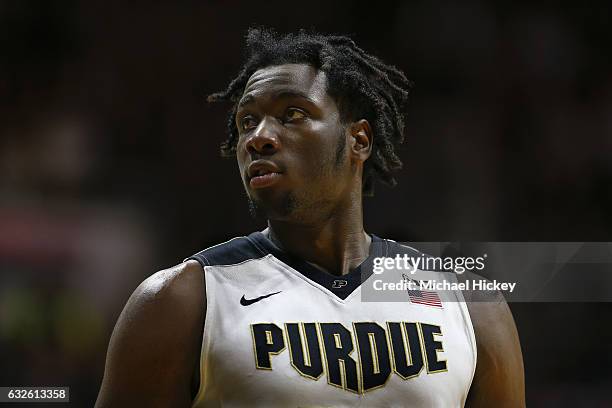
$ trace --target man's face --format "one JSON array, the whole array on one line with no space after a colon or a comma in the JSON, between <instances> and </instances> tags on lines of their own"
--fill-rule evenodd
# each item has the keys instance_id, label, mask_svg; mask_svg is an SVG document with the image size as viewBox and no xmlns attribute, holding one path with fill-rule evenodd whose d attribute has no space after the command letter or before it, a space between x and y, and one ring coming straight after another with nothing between
<instances>
[{"instance_id":1,"label":"man's face","mask_svg":"<svg viewBox=\"0 0 612 408\"><path fill-rule=\"evenodd\" d=\"M347 136L335 101L327 94L325 73L305 64L286 64L263 68L255 72L248 81L238 107L235 119L239 135L237 146L237 160L245 188L251 202L270 219L305 221L332 209L347 188L350 180L350 167L345 147Z\"/></svg>"}]
</instances>

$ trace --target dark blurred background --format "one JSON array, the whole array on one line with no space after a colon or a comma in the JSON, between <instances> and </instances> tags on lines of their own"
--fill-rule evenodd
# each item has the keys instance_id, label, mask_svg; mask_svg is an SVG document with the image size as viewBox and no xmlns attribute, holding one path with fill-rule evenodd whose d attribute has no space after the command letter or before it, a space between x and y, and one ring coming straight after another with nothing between
<instances>
[{"instance_id":1,"label":"dark blurred background","mask_svg":"<svg viewBox=\"0 0 612 408\"><path fill-rule=\"evenodd\" d=\"M353 1L297 2L188 1L184 2L44 1L0 1L0 368L0 385L70 385L72 406L92 406L101 380L107 343L115 321L132 290L146 277L203 248L262 227L250 218L234 161L219 158L218 146L225 136L226 106L207 106L204 95L223 88L241 66L244 32L250 25L269 25L283 32L304 28L351 35L360 46L404 70L416 84L409 110L407 141L401 153L405 164L397 189L378 188L375 198L366 199L367 230L401 241L612 241L612 79L610 7L603 1L578 6L578 2L535 3L470 1L359 2ZM610 303L511 304L521 337L526 369L527 395L529 406L612 406Z\"/></svg>"}]
</instances>

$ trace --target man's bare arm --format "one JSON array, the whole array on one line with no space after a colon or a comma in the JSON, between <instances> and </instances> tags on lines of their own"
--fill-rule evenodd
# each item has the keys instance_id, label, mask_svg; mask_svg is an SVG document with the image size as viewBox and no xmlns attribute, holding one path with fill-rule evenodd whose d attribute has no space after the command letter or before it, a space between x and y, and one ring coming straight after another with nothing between
<instances>
[{"instance_id":1,"label":"man's bare arm","mask_svg":"<svg viewBox=\"0 0 612 408\"><path fill-rule=\"evenodd\" d=\"M466 407L472 408L489 407L525 407L524 371L522 354L517 330L511 312L501 294L497 293L490 299L467 302L474 328L476 338L478 358L475 375L466 402Z\"/></svg>"},{"instance_id":2,"label":"man's bare arm","mask_svg":"<svg viewBox=\"0 0 612 408\"><path fill-rule=\"evenodd\" d=\"M205 292L202 267L195 261L189 261L175 267L158 272L147 279L135 290L121 314L114 329L108 349L104 376L96 407L189 407L191 403L191 386L193 377L198 367L205 308Z\"/></svg>"}]
</instances>

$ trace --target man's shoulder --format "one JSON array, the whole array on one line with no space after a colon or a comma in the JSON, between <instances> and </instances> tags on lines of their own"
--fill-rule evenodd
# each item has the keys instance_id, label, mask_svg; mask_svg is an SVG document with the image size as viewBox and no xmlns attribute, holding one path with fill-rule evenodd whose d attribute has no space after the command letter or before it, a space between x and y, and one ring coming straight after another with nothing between
<instances>
[{"instance_id":1,"label":"man's shoulder","mask_svg":"<svg viewBox=\"0 0 612 408\"><path fill-rule=\"evenodd\" d=\"M243 236L235 237L224 242L209 247L194 254L185 259L185 261L191 260L195 260L203 267L221 265L231 265L240 263L252 259L257 259L267 255L267 251L258 243L261 233L255 232L247 236Z\"/></svg>"},{"instance_id":2,"label":"man's shoulder","mask_svg":"<svg viewBox=\"0 0 612 408\"><path fill-rule=\"evenodd\" d=\"M188 385L197 366L205 309L205 299L203 275L200 265L194 261L188 261L153 274L143 281L133 293L122 312L114 329L109 346L104 377L96 407L131 406L152 406L161 404L165 406L185 406L189 401Z\"/></svg>"},{"instance_id":3,"label":"man's shoulder","mask_svg":"<svg viewBox=\"0 0 612 408\"><path fill-rule=\"evenodd\" d=\"M151 275L142 282L135 291L132 297L132 299L142 305L154 303L155 304L164 304L180 302L189 302L194 299L199 302L203 294L203 275L202 268L198 263L193 260L186 260L186 261L167 269L161 270Z\"/></svg>"},{"instance_id":4,"label":"man's shoulder","mask_svg":"<svg viewBox=\"0 0 612 408\"><path fill-rule=\"evenodd\" d=\"M430 272L441 272L452 276L456 276L457 282L476 281L488 281L486 278L471 271L466 271L460 274L450 270L439 268L437 262L426 262L441 257L435 257L427 253L403 243L401 243L388 239L379 239L376 241L381 245L386 245L385 250L386 256L393 257L397 255L403 256L406 255L415 259L420 258L422 265L428 265L420 271L425 273ZM462 292L464 299L471 311L474 310L475 318L480 319L499 314L506 314L508 309L507 304L503 295L499 290L466 290ZM471 304L476 306L470 308Z\"/></svg>"},{"instance_id":5,"label":"man's shoulder","mask_svg":"<svg viewBox=\"0 0 612 408\"><path fill-rule=\"evenodd\" d=\"M501 291L497 290L477 290L473 289L463 291L464 298L467 303L497 304L501 304L505 305L506 303L505 299ZM490 282L488 279L478 274L471 271L465 271L466 272L457 275L457 280L460 282L470 282L472 283L478 281ZM492 307L487 310L497 310Z\"/></svg>"},{"instance_id":6,"label":"man's shoulder","mask_svg":"<svg viewBox=\"0 0 612 408\"><path fill-rule=\"evenodd\" d=\"M505 345L512 349L512 344L507 344L509 340L517 336L514 320L510 309L501 291L497 290L467 290L462 292L469 311L477 342L480 348L501 347ZM488 281L488 279L472 272L466 272L457 276L460 282L473 281Z\"/></svg>"}]
</instances>

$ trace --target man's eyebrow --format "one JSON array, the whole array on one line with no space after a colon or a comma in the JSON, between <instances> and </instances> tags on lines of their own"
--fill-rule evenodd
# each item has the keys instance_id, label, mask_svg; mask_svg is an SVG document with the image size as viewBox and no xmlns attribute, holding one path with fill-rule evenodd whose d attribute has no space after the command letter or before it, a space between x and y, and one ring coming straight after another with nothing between
<instances>
[{"instance_id":1,"label":"man's eyebrow","mask_svg":"<svg viewBox=\"0 0 612 408\"><path fill-rule=\"evenodd\" d=\"M297 98L305 99L308 102L312 104L317 104L310 96L303 92L296 90L280 90L272 93L272 97L280 99ZM251 94L247 94L239 100L238 109L255 102L255 97Z\"/></svg>"}]
</instances>

